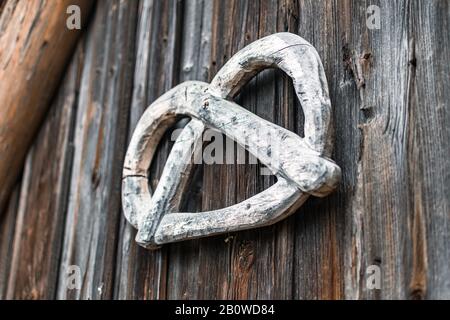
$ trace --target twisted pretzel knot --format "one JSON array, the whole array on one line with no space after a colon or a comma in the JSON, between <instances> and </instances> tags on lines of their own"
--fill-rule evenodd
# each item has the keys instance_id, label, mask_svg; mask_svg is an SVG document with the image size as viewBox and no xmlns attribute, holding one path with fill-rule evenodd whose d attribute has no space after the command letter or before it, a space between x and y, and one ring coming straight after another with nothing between
<instances>
[{"instance_id":1,"label":"twisted pretzel knot","mask_svg":"<svg viewBox=\"0 0 450 320\"><path fill-rule=\"evenodd\" d=\"M320 59L316 51L307 41L296 35L288 33L278 33L255 41L234 55L217 74L210 84L196 81L185 82L168 91L146 109L135 129L126 155L123 172L122 199L125 217L138 230L136 241L142 246L153 249L165 243L201 237L273 224L295 211L311 195L324 196L334 190L340 178L340 168L329 158L332 146L331 107L326 79ZM183 213L178 212L182 193L186 187L193 157L202 150L202 134L207 127L219 130L249 150L277 176L277 182L268 189L242 202L222 209L205 212ZM292 78L295 91L303 109L305 121L303 138L281 127L262 119L231 101L245 83L262 70L271 67L279 67ZM148 170L159 141L164 133L180 115L188 116L192 119L184 128L174 144L168 158L157 188L151 196L148 183ZM258 128L262 128L271 135L281 139L283 146L276 158L271 152L272 144L258 133Z\"/></svg>"}]
</instances>

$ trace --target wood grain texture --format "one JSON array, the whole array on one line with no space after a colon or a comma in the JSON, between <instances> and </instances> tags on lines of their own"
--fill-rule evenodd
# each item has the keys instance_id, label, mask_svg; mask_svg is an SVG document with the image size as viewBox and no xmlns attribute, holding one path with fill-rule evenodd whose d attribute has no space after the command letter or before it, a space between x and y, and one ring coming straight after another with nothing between
<instances>
[{"instance_id":1,"label":"wood grain texture","mask_svg":"<svg viewBox=\"0 0 450 320\"><path fill-rule=\"evenodd\" d=\"M230 298L238 299L253 298L290 298L291 292L292 271L289 271L292 261L288 253L292 254L293 234L286 231L290 228L288 220L268 228L231 234L208 241L202 241L200 283L207 284L201 297ZM247 44L263 36L279 31L291 31L288 26L293 23L288 14L280 17L278 26L277 12L285 13L291 3L236 1L225 3L216 1L214 9L211 59L212 63L211 78L232 55ZM261 176L259 165L218 165L205 167L203 194L204 200L203 210L227 206L243 200L269 187L275 181L269 176ZM290 106L295 105L291 83L281 72L267 71L260 74L243 89L241 95L237 100L239 104L266 119L285 126L294 131L292 124L288 126L284 112L297 112L283 102L289 99ZM213 275L208 272L207 265L213 266ZM219 281L222 285L216 286L211 281ZM214 274L218 274L220 279L214 280ZM277 272L278 268L283 266L283 272ZM279 86L283 81L287 88Z\"/></svg>"},{"instance_id":2,"label":"wood grain texture","mask_svg":"<svg viewBox=\"0 0 450 320\"><path fill-rule=\"evenodd\" d=\"M80 68L83 63L83 48L80 44L70 65L58 94L51 106L44 125L40 130L32 147L28 153L26 161L20 194L21 199L18 209L15 231L14 249L12 257L7 299L54 299L59 267L67 202L69 197L70 174L73 155L73 135L79 84Z\"/></svg>"},{"instance_id":3,"label":"wood grain texture","mask_svg":"<svg viewBox=\"0 0 450 320\"><path fill-rule=\"evenodd\" d=\"M9 199L8 204L4 213L0 218L0 299L3 300L7 298L8 282L11 269L11 262L13 254L14 244L14 232L16 223L16 219L19 202L20 184L17 184L14 189Z\"/></svg>"},{"instance_id":4,"label":"wood grain texture","mask_svg":"<svg viewBox=\"0 0 450 320\"><path fill-rule=\"evenodd\" d=\"M114 267L120 209L120 174L126 140L127 123L133 82L134 58L134 40L136 24L137 3L124 1L99 1L96 8L97 13L91 23L86 42L86 56L81 76L74 136L74 155L64 236L57 291L57 299L90 299L111 298L113 294ZM67 288L67 268L71 265L79 266L83 281L80 291Z\"/></svg>"},{"instance_id":5,"label":"wood grain texture","mask_svg":"<svg viewBox=\"0 0 450 320\"><path fill-rule=\"evenodd\" d=\"M450 7L445 0L415 1L300 0L258 1L173 1L141 0L132 8L129 2L99 2L85 42L84 57L73 141L74 157L67 194L67 215L58 277L21 274L15 279L15 293L28 294L26 285L41 279L40 288L55 288L58 298L185 299L269 298L284 299L450 299L450 212L449 208L450 180L449 142L450 42L444 31L449 29ZM135 231L123 218L120 202L121 167L129 138L144 109L164 92L185 80L210 81L229 58L247 44L263 36L282 31L296 32L316 48L323 63L334 109L335 145L332 157L342 169L342 181L336 193L320 200L310 197L301 209L286 220L268 227L168 245L153 252L138 247L134 241ZM34 230L32 223L40 210L30 210L30 220L14 220L16 215L27 218L18 208L32 208L37 200L36 185L30 177L54 179L52 166L38 163L45 160L44 153L59 154L41 132L32 150L23 177L12 206L0 223L0 296L8 291L5 273L27 264L15 263L11 270L11 256L17 252L31 261L48 261L38 249L32 259L32 250L42 244L29 240L34 236L14 236L14 230ZM192 185L182 205L184 211L195 212L222 208L246 199L272 185L275 178L260 174L261 164L203 165L195 171ZM245 87L235 101L261 117L302 135L304 119L289 78L281 72L269 70L260 74ZM67 264L80 264L84 280L83 289L66 291L63 281ZM160 145L151 172L153 189L157 183L171 146L169 133ZM381 29L369 30L366 25L366 7L372 4L380 5ZM367 266L376 264L381 268L381 290L367 289ZM40 212L47 222L63 213L53 209ZM56 126L54 113L49 113L47 126ZM43 184L44 198L50 189ZM35 235L41 234L45 228L38 227Z\"/></svg>"},{"instance_id":6,"label":"wood grain texture","mask_svg":"<svg viewBox=\"0 0 450 320\"><path fill-rule=\"evenodd\" d=\"M0 0L0 16L1 16L3 11L5 8L6 4L6 0Z\"/></svg>"},{"instance_id":7,"label":"wood grain texture","mask_svg":"<svg viewBox=\"0 0 450 320\"><path fill-rule=\"evenodd\" d=\"M130 137L140 117L150 102L154 100L177 83L178 61L181 40L182 8L182 1L141 1L139 5L139 15L137 33L137 47L133 94L130 113L129 132ZM122 214L118 253L115 297L122 299L162 299L166 298L167 272L167 248L152 253L140 247L134 242L135 230L126 222ZM156 155L157 159L151 169L153 178L150 187L155 188L170 148L167 137L160 145Z\"/></svg>"},{"instance_id":8,"label":"wood grain texture","mask_svg":"<svg viewBox=\"0 0 450 320\"><path fill-rule=\"evenodd\" d=\"M450 264L445 262L450 260L450 207L449 203L450 185L449 159L450 151L449 105L450 67L448 63L450 54L448 37L440 38L441 30L447 30L450 26L450 4L445 1L434 1L426 6L413 2L408 4L409 19L408 76L407 115L408 119L406 147L407 167L410 202L408 209L407 222L408 260L411 267L405 280L407 298L450 299Z\"/></svg>"},{"instance_id":9,"label":"wood grain texture","mask_svg":"<svg viewBox=\"0 0 450 320\"><path fill-rule=\"evenodd\" d=\"M65 26L68 16L66 12L68 5L76 5L80 8L81 22L85 24L93 1L85 0L70 1L66 0L56 1L19 1L11 0L1 5L0 28L0 101L2 102L0 110L0 183L2 187L0 191L0 211L4 206L23 165L27 151L47 110L51 99L69 60L81 31L77 29L70 30Z\"/></svg>"},{"instance_id":10,"label":"wood grain texture","mask_svg":"<svg viewBox=\"0 0 450 320\"><path fill-rule=\"evenodd\" d=\"M336 143L335 160L342 166L343 181L337 194L322 202L312 202L304 208L305 217L297 217L298 233L304 235L297 238L296 273L295 298L345 298L350 299L373 298L425 298L448 297L448 285L445 279L449 248L444 239L449 233L448 220L449 216L448 201L441 192L448 188L448 174L440 170L449 166L445 142L433 143L434 138L448 137L448 129L441 125L446 121L441 108L449 100L442 91L435 87L448 68L444 61L449 51L432 47L440 45L433 37L447 26L450 14L446 1L417 2L411 1L392 2L386 1L376 2L381 8L381 30L369 30L365 25L366 16L359 3L351 1L300 1L299 32L317 48L324 63L328 79L331 84L330 94L335 110ZM367 266L380 265L382 276L381 290L367 290ZM439 278L443 281L438 284L429 269L431 264L440 269ZM440 223L439 232L432 231L431 227L438 219ZM442 112L441 119L431 123L432 115ZM425 153L427 149L436 147L433 158ZM309 18L313 14L318 15L319 25ZM427 26L427 31L417 32L418 26ZM442 260L436 261L435 252L440 252ZM426 134L427 128L440 133ZM422 70L424 76L418 77L417 70ZM432 180L436 182L433 187L426 182ZM423 183L428 184L428 190L422 187ZM311 249L311 242L318 243ZM429 246L434 248L427 252Z\"/></svg>"},{"instance_id":11,"label":"wood grain texture","mask_svg":"<svg viewBox=\"0 0 450 320\"><path fill-rule=\"evenodd\" d=\"M184 2L183 27L186 31L183 36L180 60L179 82L191 80L195 80L208 81L210 66L213 6L214 2L206 0L196 0ZM200 252L200 243L205 243L199 240L194 240L184 244L176 243L169 246L168 251L167 280L168 284L174 284L167 287L167 299L190 299L191 296L201 296L202 289L209 284L199 281L200 268L202 264ZM184 197L185 198L184 205L180 208L193 212L197 212L202 210L203 180L203 166L197 166L194 170L191 185Z\"/></svg>"}]
</instances>

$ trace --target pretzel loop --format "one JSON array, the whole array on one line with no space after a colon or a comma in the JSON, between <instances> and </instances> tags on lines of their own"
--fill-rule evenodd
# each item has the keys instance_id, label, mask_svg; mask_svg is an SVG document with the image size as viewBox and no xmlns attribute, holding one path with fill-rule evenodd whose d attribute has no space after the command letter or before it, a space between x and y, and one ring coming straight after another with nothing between
<instances>
[{"instance_id":1,"label":"pretzel loop","mask_svg":"<svg viewBox=\"0 0 450 320\"><path fill-rule=\"evenodd\" d=\"M147 108L134 131L125 159L123 174L122 199L125 217L138 230L136 241L142 246L153 249L167 243L269 225L281 220L296 210L311 195L324 196L335 189L340 178L340 168L329 158L332 147L331 108L325 75L318 54L310 44L299 36L288 33L279 33L255 41L234 55L222 68L210 84L196 81L185 82L168 91ZM195 213L178 213L182 193L186 188L193 161L201 152L203 131L207 128L216 129L233 139L252 153L276 175L278 182L264 191L238 204L217 210ZM305 138L300 137L294 133L261 118L230 101L250 79L263 69L277 66L292 78L296 94L302 106L305 117ZM180 115L189 116L191 120L182 131L171 150L157 188L151 196L148 184L148 170L158 143L164 133ZM275 144L282 144L277 153L273 153ZM261 130L276 140L271 140L261 134Z\"/></svg>"}]
</instances>

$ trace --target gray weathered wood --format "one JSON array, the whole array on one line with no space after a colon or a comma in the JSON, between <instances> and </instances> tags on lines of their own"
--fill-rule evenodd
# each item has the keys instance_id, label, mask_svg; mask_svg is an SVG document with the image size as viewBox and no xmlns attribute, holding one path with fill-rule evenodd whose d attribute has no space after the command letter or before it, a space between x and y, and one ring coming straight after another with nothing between
<instances>
[{"instance_id":1,"label":"gray weathered wood","mask_svg":"<svg viewBox=\"0 0 450 320\"><path fill-rule=\"evenodd\" d=\"M28 154L20 194L20 204L18 208L13 254L11 258L11 270L9 274L8 299L51 299L55 298L60 259L67 202L73 153L73 136L77 99L77 89L79 85L80 67L83 63L83 47L80 43L57 96L51 107L46 121Z\"/></svg>"},{"instance_id":2,"label":"gray weathered wood","mask_svg":"<svg viewBox=\"0 0 450 320\"><path fill-rule=\"evenodd\" d=\"M208 81L210 66L213 6L213 1L205 0L197 0L193 1L185 1L184 5L183 26L183 41L182 50L180 58L180 68L179 81L197 80L204 81ZM166 295L168 299L189 299L190 296L198 296L204 286L199 285L201 276L199 268L203 265L199 258L201 247L205 242L201 240L191 240L193 241L174 243L169 245L168 258L170 262L167 266L167 283L172 283L173 285L168 286ZM202 184L204 167L197 165L194 169L193 175L190 187L184 197L184 202L180 209L194 212L202 210L202 197L204 193L202 189L203 183Z\"/></svg>"},{"instance_id":3,"label":"gray weathered wood","mask_svg":"<svg viewBox=\"0 0 450 320\"><path fill-rule=\"evenodd\" d=\"M74 155L64 235L64 240L57 287L57 299L94 299L109 298L113 297L114 279L114 268L120 210L120 172L120 164L123 158L132 88L132 76L134 68L134 40L136 25L137 2L132 1L98 1L96 11L97 13L91 23L86 42L86 51L81 78L74 137ZM72 265L79 266L83 282L79 291L67 287L68 279L67 268Z\"/></svg>"},{"instance_id":4,"label":"gray weathered wood","mask_svg":"<svg viewBox=\"0 0 450 320\"><path fill-rule=\"evenodd\" d=\"M130 112L129 131L130 137L139 119L146 107L158 97L177 83L178 71L177 67L179 47L181 42L182 6L180 1L160 1L146 0L140 1L137 33L136 64L134 76L134 86ZM133 240L135 236L135 230L122 216L121 221L116 277L115 297L122 299L162 299L166 298L167 273L167 248L153 252L149 252L136 244ZM157 151L155 165L151 168L152 176L151 187L156 187L158 177L162 172L168 152L169 145L167 139L161 143Z\"/></svg>"},{"instance_id":5,"label":"gray weathered wood","mask_svg":"<svg viewBox=\"0 0 450 320\"><path fill-rule=\"evenodd\" d=\"M449 235L450 139L448 110L449 92L449 41L444 31L449 29L449 2L441 0L420 1L288 0L247 1L243 0L217 1L143 1L139 3L139 20L130 34L121 33L118 37L136 38L137 53L129 53L137 62L128 84L133 84L132 108L123 116L129 128L120 131L120 139L108 144L108 148L122 148L112 165L117 166L114 175L106 169L101 176L115 178L106 185L114 187L114 195L105 187L105 197L113 202L110 208L80 205L77 214L83 222L89 215L108 219L108 227L100 226L100 219L88 221L89 229L72 219L68 225L76 230L76 238L62 250L74 252L72 263L95 265L96 278L82 266L85 287L98 288L107 273L103 295L68 293L70 298L119 298L142 299L169 298L194 299L198 298L309 299L449 298ZM194 80L209 82L232 56L251 42L270 34L286 31L298 34L316 47L323 64L334 109L335 145L332 157L342 169L342 180L336 193L321 199L309 198L296 214L272 226L165 245L159 250L149 252L134 242L135 231L120 212L120 169L129 138L145 108L162 94L183 81ZM191 186L180 207L185 212L209 211L232 206L274 185L274 176L260 176L261 164L217 165L196 166ZM266 70L249 82L235 99L236 103L263 118L302 136L304 119L289 77L280 71ZM126 18L114 23L104 20L104 28L89 29L88 33L97 33L96 50L85 56L86 69L95 65L99 74L115 64L101 47L110 47L110 57L133 50L131 44L123 51L113 50L114 37L107 36L113 30L128 30ZM170 137L163 137L151 169L151 189L155 190L171 147ZM0 248L0 292L5 293L5 270L10 268L12 246L1 241ZM381 267L382 290L370 290L366 287L367 267L374 264ZM369 4L380 5L381 29L367 29L365 10ZM75 139L74 151L84 149L86 168L92 165L91 156L97 149L90 146L96 138ZM12 239L16 223L13 210L7 223L1 222L0 238ZM23 250L34 252L34 261L45 261L37 248L42 244L25 237ZM29 176L39 177L51 172L51 165L29 165ZM77 125L91 125L102 118L96 113L89 117L77 116ZM34 148L54 154L58 144L44 148L45 139L38 139ZM55 286L53 277L40 276L42 288ZM126 103L116 103L108 109L111 116L126 107ZM95 12L96 16L105 14L111 7L102 1ZM104 197L97 192L77 202L92 204L95 197ZM27 207L32 208L37 197L22 195ZM97 96L102 90L90 83L90 91ZM42 216L56 214L50 210L41 212ZM103 112L105 125L112 120ZM89 172L84 175L72 174L71 179L87 176ZM27 284L34 281L20 279L17 283ZM109 250L92 250L104 247L106 241Z\"/></svg>"},{"instance_id":6,"label":"gray weathered wood","mask_svg":"<svg viewBox=\"0 0 450 320\"><path fill-rule=\"evenodd\" d=\"M11 272L11 263L14 247L14 234L16 218L19 201L20 186L18 183L13 191L6 209L0 217L0 299L6 299L7 295L9 276Z\"/></svg>"}]
</instances>

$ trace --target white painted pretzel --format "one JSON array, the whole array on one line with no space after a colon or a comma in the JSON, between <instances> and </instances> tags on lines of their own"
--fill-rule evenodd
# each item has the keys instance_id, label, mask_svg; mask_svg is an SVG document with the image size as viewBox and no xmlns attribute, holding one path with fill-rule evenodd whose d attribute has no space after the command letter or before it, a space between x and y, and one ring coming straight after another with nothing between
<instances>
[{"instance_id":1,"label":"white painted pretzel","mask_svg":"<svg viewBox=\"0 0 450 320\"><path fill-rule=\"evenodd\" d=\"M340 178L340 169L330 158L333 135L331 121L331 106L325 74L319 57L313 46L300 37L290 33L277 33L255 41L238 52L222 67L210 84L194 81L185 82L168 91L148 107L138 123L131 140L124 163L122 193L123 208L126 219L138 230L136 241L146 248L156 248L165 243L196 238L273 224L294 212L310 195L325 196L336 188ZM252 153L277 176L277 181L273 186L242 202L222 209L195 213L178 213L182 193L187 186L194 157L202 150L202 133L207 128L213 128L233 139ZM238 105L231 100L250 79L263 69L278 67L291 77L305 117L304 139L292 132L259 117ZM170 153L158 185L151 196L148 183L148 170L159 141L166 130L173 125L180 115L192 118L178 137ZM283 147L279 149L276 155L272 152L273 141L282 141ZM275 139L269 140L257 133L261 128Z\"/></svg>"}]
</instances>

